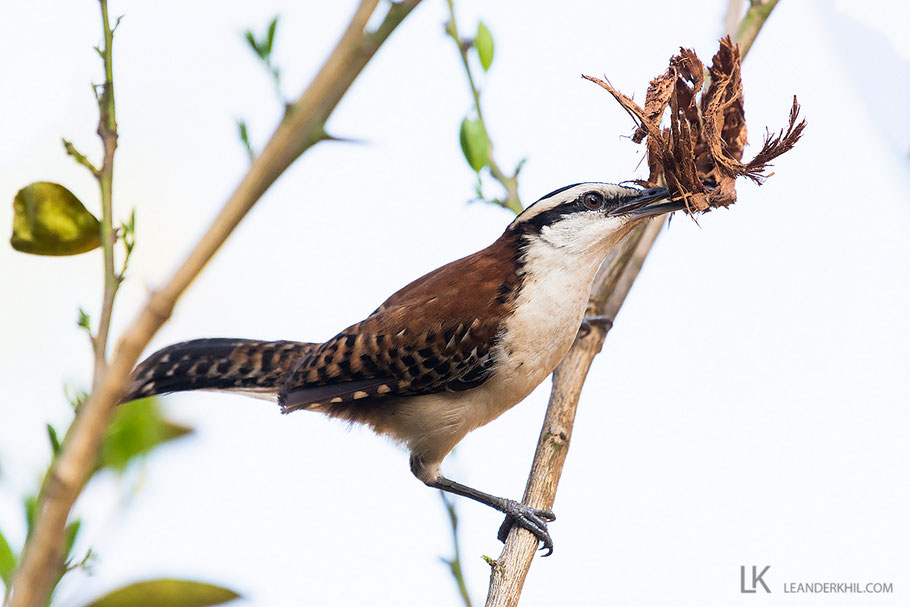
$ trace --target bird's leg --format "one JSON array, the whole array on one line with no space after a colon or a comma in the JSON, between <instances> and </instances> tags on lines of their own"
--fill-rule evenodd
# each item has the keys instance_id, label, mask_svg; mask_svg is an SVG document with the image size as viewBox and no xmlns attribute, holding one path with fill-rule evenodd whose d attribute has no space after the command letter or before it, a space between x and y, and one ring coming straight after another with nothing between
<instances>
[{"instance_id":1,"label":"bird's leg","mask_svg":"<svg viewBox=\"0 0 910 607\"><path fill-rule=\"evenodd\" d=\"M609 331L613 325L613 320L610 316L602 315L597 316L592 316L583 318L579 332L582 337L588 335L595 326L603 328L605 332Z\"/></svg>"},{"instance_id":2,"label":"bird's leg","mask_svg":"<svg viewBox=\"0 0 910 607\"><path fill-rule=\"evenodd\" d=\"M509 531L513 524L529 531L543 544L542 549L549 551L542 556L549 556L553 551L553 543L547 528L547 523L555 520L555 515L551 510L534 508L513 500L491 495L450 480L439 474L434 481L427 483L431 487L475 500L506 514L506 519L498 532L498 538L504 542Z\"/></svg>"}]
</instances>

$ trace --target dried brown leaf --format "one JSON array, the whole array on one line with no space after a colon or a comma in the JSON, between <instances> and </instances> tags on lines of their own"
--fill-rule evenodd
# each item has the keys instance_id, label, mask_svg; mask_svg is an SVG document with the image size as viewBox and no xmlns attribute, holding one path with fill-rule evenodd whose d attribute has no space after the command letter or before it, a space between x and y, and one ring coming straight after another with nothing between
<instances>
[{"instance_id":1,"label":"dried brown leaf","mask_svg":"<svg viewBox=\"0 0 910 607\"><path fill-rule=\"evenodd\" d=\"M659 129L654 126L653 122L646 119L644 110L639 106L630 98L626 96L613 87L607 80L602 80L592 76L583 75L581 77L595 83L609 92L614 98L626 111L639 126L639 128L644 128L647 135L659 137Z\"/></svg>"},{"instance_id":2,"label":"dried brown leaf","mask_svg":"<svg viewBox=\"0 0 910 607\"><path fill-rule=\"evenodd\" d=\"M644 119L652 123L659 124L662 116L669 102L673 92L676 75L670 67L665 73L651 80L646 95L646 99L644 111ZM648 133L645 128L639 127L632 136L632 140L636 143L640 143Z\"/></svg>"},{"instance_id":3,"label":"dried brown leaf","mask_svg":"<svg viewBox=\"0 0 910 607\"><path fill-rule=\"evenodd\" d=\"M794 96L788 127L773 136L768 135L761 149L751 161L741 163L747 138L740 67L741 60L739 50L729 37L724 37L710 67L710 83L704 93L705 67L692 50L683 48L671 58L667 70L649 83L644 109L604 80L583 76L608 91L633 119L636 125L632 138L637 143L644 141L648 155L649 180L635 182L648 187L664 182L673 195L684 199L689 213L704 212L713 207L728 206L736 201L735 180L739 177L747 177L760 185L769 175L766 171L770 161L792 148L799 139L805 126L805 121L798 122L799 106ZM669 113L669 128L660 128L664 113Z\"/></svg>"},{"instance_id":4,"label":"dried brown leaf","mask_svg":"<svg viewBox=\"0 0 910 607\"><path fill-rule=\"evenodd\" d=\"M797 123L800 107L795 95L791 108L788 127L774 136L766 135L762 148L744 167L744 175L760 184L766 178L770 176L764 173L770 162L779 156L793 148L802 135L807 123L804 119Z\"/></svg>"}]
</instances>

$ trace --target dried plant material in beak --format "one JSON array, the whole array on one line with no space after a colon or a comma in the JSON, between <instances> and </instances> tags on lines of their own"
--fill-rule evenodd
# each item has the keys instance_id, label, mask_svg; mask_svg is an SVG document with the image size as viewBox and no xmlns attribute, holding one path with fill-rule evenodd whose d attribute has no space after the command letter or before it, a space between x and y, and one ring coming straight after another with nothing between
<instances>
[{"instance_id":1,"label":"dried plant material in beak","mask_svg":"<svg viewBox=\"0 0 910 607\"><path fill-rule=\"evenodd\" d=\"M673 196L684 199L689 213L705 212L715 207L728 206L736 201L735 180L739 177L747 177L760 185L769 175L766 171L771 161L792 148L799 139L806 124L804 120L798 122L799 107L795 96L787 128L774 136L767 135L761 150L747 163L741 162L747 139L740 68L741 62L738 46L725 36L711 62L709 86L704 90L705 68L694 52L684 48L670 59L668 70L649 83L644 109L604 80L582 76L607 90L635 121L636 125L632 138L637 144L644 141L648 152L649 180L637 182L646 187L655 187L665 182ZM660 124L669 107L669 127L661 129Z\"/></svg>"}]
</instances>

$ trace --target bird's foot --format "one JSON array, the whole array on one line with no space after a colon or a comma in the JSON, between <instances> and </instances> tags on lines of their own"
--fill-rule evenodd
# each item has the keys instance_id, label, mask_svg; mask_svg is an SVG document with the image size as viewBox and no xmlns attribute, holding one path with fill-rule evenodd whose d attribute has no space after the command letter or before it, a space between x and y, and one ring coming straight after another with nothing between
<instances>
[{"instance_id":1,"label":"bird's foot","mask_svg":"<svg viewBox=\"0 0 910 607\"><path fill-rule=\"evenodd\" d=\"M542 544L541 550L546 549L547 553L542 556L549 556L553 551L553 542L547 528L547 523L556 519L555 514L550 509L537 509L512 500L507 500L505 511L506 517L498 532L498 539L504 543L513 525L517 525L533 534Z\"/></svg>"},{"instance_id":2,"label":"bird's foot","mask_svg":"<svg viewBox=\"0 0 910 607\"><path fill-rule=\"evenodd\" d=\"M613 320L610 316L602 315L600 316L592 316L583 318L579 331L579 335L583 337L587 335L592 331L593 327L600 327L606 332L612 328L613 324Z\"/></svg>"}]
</instances>

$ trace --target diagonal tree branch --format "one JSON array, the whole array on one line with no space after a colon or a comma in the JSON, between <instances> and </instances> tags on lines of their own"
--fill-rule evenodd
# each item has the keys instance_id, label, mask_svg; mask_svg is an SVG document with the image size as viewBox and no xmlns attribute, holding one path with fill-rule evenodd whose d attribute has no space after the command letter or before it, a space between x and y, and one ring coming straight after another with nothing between
<instances>
[{"instance_id":1,"label":"diagonal tree branch","mask_svg":"<svg viewBox=\"0 0 910 607\"><path fill-rule=\"evenodd\" d=\"M605 322L606 328L592 328L588 332L582 331L553 375L553 388L523 499L524 503L536 508L552 508L558 484L567 453L580 394L593 359L600 351L610 324ZM615 318L664 224L664 220L653 220L633 230L608 256L595 279L588 307L588 315L604 316L612 322ZM538 545L537 538L514 525L499 558L493 561L486 607L513 607L518 604L522 588ZM750 8L740 25L736 40L743 50L743 58L778 0L753 0Z\"/></svg>"},{"instance_id":2,"label":"diagonal tree branch","mask_svg":"<svg viewBox=\"0 0 910 607\"><path fill-rule=\"evenodd\" d=\"M599 353L611 323L604 323L604 329L599 324L590 330L580 332L569 352L554 372L551 396L522 502L538 508L552 508L559 480L567 454L581 390L594 357ZM638 227L617 246L603 264L595 282L588 308L587 315L614 319L640 270L643 260L664 224L659 220L654 220ZM487 607L517 605L525 579L538 546L538 540L529 533L517 533L514 528L508 537L502 552L492 569Z\"/></svg>"},{"instance_id":3,"label":"diagonal tree branch","mask_svg":"<svg viewBox=\"0 0 910 607\"><path fill-rule=\"evenodd\" d=\"M748 52L762 27L770 14L777 4L778 0L750 0L750 5L745 15L740 22L735 34L735 40L739 43L742 57L744 58Z\"/></svg>"},{"instance_id":4,"label":"diagonal tree branch","mask_svg":"<svg viewBox=\"0 0 910 607\"><path fill-rule=\"evenodd\" d=\"M124 390L129 373L154 335L169 318L179 298L266 190L309 147L328 138L324 123L359 74L387 38L421 0L404 0L390 4L384 19L375 31L368 31L366 27L380 0L362 0L342 38L303 94L292 104L262 152L252 163L249 170L210 227L172 277L159 289L152 292L146 303L119 339L110 362L96 381L91 396L80 408L58 458L51 470L39 498L37 519L12 584L10 607L40 607L45 605L51 591L55 566L60 560L67 517L96 460L101 440L113 409Z\"/></svg>"}]
</instances>

